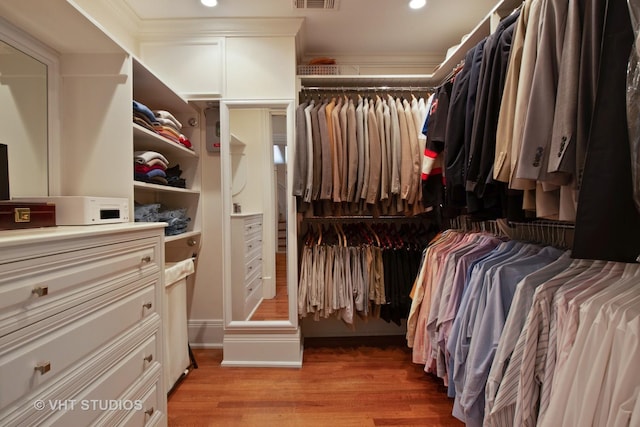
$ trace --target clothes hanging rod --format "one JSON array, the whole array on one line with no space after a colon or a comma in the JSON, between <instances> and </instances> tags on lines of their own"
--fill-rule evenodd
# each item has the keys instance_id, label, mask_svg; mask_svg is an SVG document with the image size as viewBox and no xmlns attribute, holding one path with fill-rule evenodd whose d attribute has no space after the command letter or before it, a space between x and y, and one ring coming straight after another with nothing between
<instances>
[{"instance_id":1,"label":"clothes hanging rod","mask_svg":"<svg viewBox=\"0 0 640 427\"><path fill-rule=\"evenodd\" d=\"M309 217L303 218L303 222L324 223L336 223L340 222L345 223L372 222L420 222L418 221L427 222L431 222L431 219L423 216L380 216L376 217L372 216L332 216L328 217Z\"/></svg>"},{"instance_id":2,"label":"clothes hanging rod","mask_svg":"<svg viewBox=\"0 0 640 427\"><path fill-rule=\"evenodd\" d=\"M424 91L426 92L435 90L432 86L363 86L333 86L329 87L319 86L314 87L302 87L301 91L333 91L331 92L346 91L354 92L361 91L399 92Z\"/></svg>"},{"instance_id":3,"label":"clothes hanging rod","mask_svg":"<svg viewBox=\"0 0 640 427\"><path fill-rule=\"evenodd\" d=\"M526 221L506 221L507 226L512 227L544 227L562 229L575 229L575 224L571 222L551 220L533 220L528 222Z\"/></svg>"}]
</instances>

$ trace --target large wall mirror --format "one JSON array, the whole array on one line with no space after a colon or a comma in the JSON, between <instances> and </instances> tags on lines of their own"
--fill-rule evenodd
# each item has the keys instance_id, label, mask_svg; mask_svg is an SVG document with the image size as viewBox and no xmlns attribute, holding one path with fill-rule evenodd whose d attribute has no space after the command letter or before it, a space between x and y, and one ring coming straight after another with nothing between
<instances>
[{"instance_id":1,"label":"large wall mirror","mask_svg":"<svg viewBox=\"0 0 640 427\"><path fill-rule=\"evenodd\" d=\"M297 285L296 246L288 243L295 241L295 204L290 196L291 178L289 173L291 156L289 144L294 132L292 101L220 101L221 134L222 178L224 198L224 252L228 257L225 261L225 324L226 328L275 329L297 329L296 291Z\"/></svg>"},{"instance_id":2,"label":"large wall mirror","mask_svg":"<svg viewBox=\"0 0 640 427\"><path fill-rule=\"evenodd\" d=\"M54 159L57 145L55 139L57 122L56 115L58 110L54 106L57 93L56 79L57 71L57 59L53 53L43 46L5 21L0 19L0 130L0 144L7 145L10 197L32 197L49 195L56 191L55 179L53 179Z\"/></svg>"}]
</instances>

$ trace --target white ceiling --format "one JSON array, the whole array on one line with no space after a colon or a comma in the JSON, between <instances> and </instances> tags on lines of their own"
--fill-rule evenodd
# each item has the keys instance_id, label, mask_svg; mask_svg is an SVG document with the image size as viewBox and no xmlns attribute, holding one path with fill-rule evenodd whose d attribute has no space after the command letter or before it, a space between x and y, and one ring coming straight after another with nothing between
<instances>
[{"instance_id":1,"label":"white ceiling","mask_svg":"<svg viewBox=\"0 0 640 427\"><path fill-rule=\"evenodd\" d=\"M299 50L303 58L322 56L339 57L411 56L444 58L448 48L459 43L464 35L469 33L496 6L497 0L427 0L427 6L417 11L408 8L408 0L336 0L338 10L306 9L302 10L293 8L294 0L218 0L218 7L208 8L201 5L199 0L124 0L139 18L145 20L175 18L269 18L304 17L301 33Z\"/></svg>"}]
</instances>

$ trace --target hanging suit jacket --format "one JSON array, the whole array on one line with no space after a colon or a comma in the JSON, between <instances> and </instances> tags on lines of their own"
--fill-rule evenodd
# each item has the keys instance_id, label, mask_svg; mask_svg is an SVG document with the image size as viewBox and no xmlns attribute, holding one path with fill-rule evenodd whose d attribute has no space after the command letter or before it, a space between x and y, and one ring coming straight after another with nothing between
<instances>
[{"instance_id":1,"label":"hanging suit jacket","mask_svg":"<svg viewBox=\"0 0 640 427\"><path fill-rule=\"evenodd\" d=\"M444 148L444 173L446 181L447 201L450 206L461 208L466 204L464 189L465 181L464 174L466 154L464 142L465 123L466 121L465 112L474 53L477 47L473 46L466 54L463 68L455 77L453 85L446 126L446 138Z\"/></svg>"},{"instance_id":2,"label":"hanging suit jacket","mask_svg":"<svg viewBox=\"0 0 640 427\"><path fill-rule=\"evenodd\" d=\"M318 110L318 117L320 136L321 146L322 166L320 197L321 200L330 200L332 193L332 152L331 143L329 135L329 129L326 110L329 102L325 100Z\"/></svg>"},{"instance_id":3,"label":"hanging suit jacket","mask_svg":"<svg viewBox=\"0 0 640 427\"><path fill-rule=\"evenodd\" d=\"M358 158L359 154L358 149L358 145L356 129L356 112L353 100L349 100L347 111L347 135L348 157L348 168L346 184L347 192L346 197L346 201L353 202L355 199L355 193L358 175Z\"/></svg>"},{"instance_id":4,"label":"hanging suit jacket","mask_svg":"<svg viewBox=\"0 0 640 427\"><path fill-rule=\"evenodd\" d=\"M402 152L400 131L397 108L394 98L390 95L388 95L387 103L390 111L390 135L391 157L391 179L390 190L392 194L396 195L400 193L400 184L401 152Z\"/></svg>"},{"instance_id":5,"label":"hanging suit jacket","mask_svg":"<svg viewBox=\"0 0 640 427\"><path fill-rule=\"evenodd\" d=\"M495 133L508 60L510 46L513 33L519 14L519 9L502 20L493 34L488 37L484 46L484 50L479 78L475 117L471 137L470 156L466 176L466 191L474 194L468 201L469 212L491 218L502 216L502 203L498 188L492 183L493 177L492 169L495 158Z\"/></svg>"},{"instance_id":6,"label":"hanging suit jacket","mask_svg":"<svg viewBox=\"0 0 640 427\"><path fill-rule=\"evenodd\" d=\"M528 104L524 128L522 145L516 174L518 178L546 181L549 147L552 133L558 83L558 78L564 37L567 6L567 0L547 0L546 5L542 11L542 24L532 82L531 93Z\"/></svg>"},{"instance_id":7,"label":"hanging suit jacket","mask_svg":"<svg viewBox=\"0 0 640 427\"><path fill-rule=\"evenodd\" d=\"M368 122L370 149L369 181L368 186L368 191L366 197L366 202L372 204L379 200L380 190L381 164L381 145L379 135L377 130L378 126L374 102L375 101L371 100L368 112Z\"/></svg>"},{"instance_id":8,"label":"hanging suit jacket","mask_svg":"<svg viewBox=\"0 0 640 427\"><path fill-rule=\"evenodd\" d=\"M331 123L333 131L333 150L332 154L333 164L333 202L341 202L342 171L343 161L342 151L343 147L342 136L339 119L339 115L342 107L342 98L339 98L337 102L331 110Z\"/></svg>"},{"instance_id":9,"label":"hanging suit jacket","mask_svg":"<svg viewBox=\"0 0 640 427\"><path fill-rule=\"evenodd\" d=\"M305 148L307 170L304 179L303 202L310 203L312 199L314 166L314 160L313 127L311 117L311 112L315 106L315 103L312 99L304 110L305 123L306 127L306 135Z\"/></svg>"},{"instance_id":10,"label":"hanging suit jacket","mask_svg":"<svg viewBox=\"0 0 640 427\"><path fill-rule=\"evenodd\" d=\"M599 259L626 262L635 262L640 254L640 215L633 201L630 151L626 110L626 73L630 50L634 39L628 8L625 0L589 0L587 12L591 9L605 14L602 37L597 45L602 47L597 63L599 69L593 70L597 89L580 192L575 227L574 246L571 254L577 258ZM585 20L586 25L582 37L598 33L589 26L598 24ZM603 167L607 168L603 174Z\"/></svg>"},{"instance_id":11,"label":"hanging suit jacket","mask_svg":"<svg viewBox=\"0 0 640 427\"><path fill-rule=\"evenodd\" d=\"M512 146L516 101L518 90L521 65L522 61L524 42L529 16L529 12L532 1L528 0L523 3L523 7L513 36L503 95L500 108L496 133L496 145L494 167L494 180L508 183L511 173L511 166Z\"/></svg>"},{"instance_id":12,"label":"hanging suit jacket","mask_svg":"<svg viewBox=\"0 0 640 427\"><path fill-rule=\"evenodd\" d=\"M322 148L319 123L318 112L321 107L322 103L319 99L310 112L313 146L313 165L312 200L319 200L320 196L320 191L322 176Z\"/></svg>"},{"instance_id":13,"label":"hanging suit jacket","mask_svg":"<svg viewBox=\"0 0 640 427\"><path fill-rule=\"evenodd\" d=\"M355 111L356 123L356 135L358 150L358 166L357 170L358 172L356 186L356 191L354 197L354 201L359 201L361 195L364 182L364 166L365 160L364 137L364 129L363 106L363 100L359 95L358 100L358 104Z\"/></svg>"},{"instance_id":14,"label":"hanging suit jacket","mask_svg":"<svg viewBox=\"0 0 640 427\"><path fill-rule=\"evenodd\" d=\"M295 160L294 164L293 195L296 196L302 196L304 192L307 166L306 137L306 126L305 109L309 103L305 102L296 107L295 124L296 122Z\"/></svg>"}]
</instances>

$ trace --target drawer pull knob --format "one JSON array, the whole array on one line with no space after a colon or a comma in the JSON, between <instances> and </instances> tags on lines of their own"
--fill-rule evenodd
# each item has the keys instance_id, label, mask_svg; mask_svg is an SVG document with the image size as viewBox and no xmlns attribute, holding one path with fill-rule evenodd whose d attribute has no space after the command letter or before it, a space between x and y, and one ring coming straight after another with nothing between
<instances>
[{"instance_id":1,"label":"drawer pull knob","mask_svg":"<svg viewBox=\"0 0 640 427\"><path fill-rule=\"evenodd\" d=\"M39 372L42 376L43 375L51 370L51 366L50 362L41 362L43 363L38 363L34 368L34 370Z\"/></svg>"},{"instance_id":2,"label":"drawer pull knob","mask_svg":"<svg viewBox=\"0 0 640 427\"><path fill-rule=\"evenodd\" d=\"M151 354L146 357L144 357L144 360L149 363L152 362L153 358L153 355Z\"/></svg>"},{"instance_id":3,"label":"drawer pull knob","mask_svg":"<svg viewBox=\"0 0 640 427\"><path fill-rule=\"evenodd\" d=\"M145 411L145 413L146 415L151 416L154 414L154 408L151 408Z\"/></svg>"},{"instance_id":4,"label":"drawer pull knob","mask_svg":"<svg viewBox=\"0 0 640 427\"><path fill-rule=\"evenodd\" d=\"M253 270L251 269L254 267L250 266L248 268L249 270Z\"/></svg>"},{"instance_id":5,"label":"drawer pull knob","mask_svg":"<svg viewBox=\"0 0 640 427\"><path fill-rule=\"evenodd\" d=\"M249 288L249 292L252 292L253 290L253 288Z\"/></svg>"},{"instance_id":6,"label":"drawer pull knob","mask_svg":"<svg viewBox=\"0 0 640 427\"><path fill-rule=\"evenodd\" d=\"M146 256L141 259L142 263L150 263L151 261L151 256Z\"/></svg>"},{"instance_id":7,"label":"drawer pull knob","mask_svg":"<svg viewBox=\"0 0 640 427\"><path fill-rule=\"evenodd\" d=\"M187 243L189 247L190 246L195 246L197 244L197 240L195 239L189 239Z\"/></svg>"},{"instance_id":8,"label":"drawer pull knob","mask_svg":"<svg viewBox=\"0 0 640 427\"><path fill-rule=\"evenodd\" d=\"M143 307L147 309L151 309L152 307L152 303L150 302L143 304Z\"/></svg>"},{"instance_id":9,"label":"drawer pull knob","mask_svg":"<svg viewBox=\"0 0 640 427\"><path fill-rule=\"evenodd\" d=\"M32 289L32 294L34 294L40 297L48 295L48 286L39 286Z\"/></svg>"}]
</instances>

